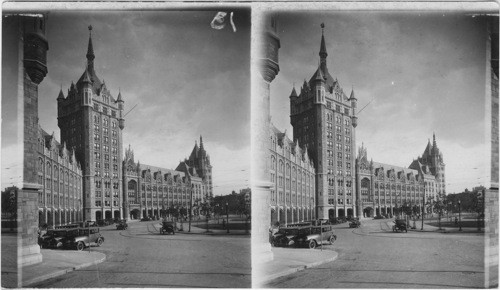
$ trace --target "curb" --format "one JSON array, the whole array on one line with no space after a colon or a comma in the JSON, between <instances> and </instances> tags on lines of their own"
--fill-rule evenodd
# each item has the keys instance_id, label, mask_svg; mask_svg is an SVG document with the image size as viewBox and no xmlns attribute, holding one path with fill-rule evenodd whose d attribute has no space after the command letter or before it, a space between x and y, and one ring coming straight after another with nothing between
<instances>
[{"instance_id":1,"label":"curb","mask_svg":"<svg viewBox=\"0 0 500 290\"><path fill-rule=\"evenodd\" d=\"M288 269L278 273L273 274L263 277L260 281L261 285L265 283L280 277L289 275L306 269L316 267L329 262L335 261L338 257L338 253L335 251L330 251L333 253L333 257L320 261L308 263L308 264L297 266L293 268Z\"/></svg>"},{"instance_id":2,"label":"curb","mask_svg":"<svg viewBox=\"0 0 500 290\"><path fill-rule=\"evenodd\" d=\"M105 261L106 259L106 255L101 253L103 257L99 259L92 262L90 262L78 265L68 269L60 270L40 276L31 279L27 281L23 281L22 283L22 287L26 288L30 285L47 280L53 278L64 275L73 271L79 270L79 269L99 264Z\"/></svg>"}]
</instances>

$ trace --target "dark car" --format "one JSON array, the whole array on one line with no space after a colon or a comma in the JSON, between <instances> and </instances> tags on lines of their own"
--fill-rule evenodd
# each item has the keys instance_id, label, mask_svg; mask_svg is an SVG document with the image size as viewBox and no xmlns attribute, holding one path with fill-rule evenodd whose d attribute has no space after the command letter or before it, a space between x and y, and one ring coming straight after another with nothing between
<instances>
[{"instance_id":1,"label":"dark car","mask_svg":"<svg viewBox=\"0 0 500 290\"><path fill-rule=\"evenodd\" d=\"M93 227L89 228L82 228L78 229L78 234L73 236L69 239L67 239L64 245L65 248L74 249L81 251L86 247L93 245L101 246L104 241L104 237L100 233L98 227Z\"/></svg>"},{"instance_id":2,"label":"dark car","mask_svg":"<svg viewBox=\"0 0 500 290\"><path fill-rule=\"evenodd\" d=\"M285 247L289 246L293 244L292 240L299 232L299 228L293 228L287 227L285 228L280 228L276 234L272 237L272 245L276 247Z\"/></svg>"},{"instance_id":3,"label":"dark car","mask_svg":"<svg viewBox=\"0 0 500 290\"><path fill-rule=\"evenodd\" d=\"M78 228L73 228L71 229L62 229L48 230L47 233L40 237L39 238L39 244L41 248L62 248L67 240L78 234L79 231Z\"/></svg>"},{"instance_id":4,"label":"dark car","mask_svg":"<svg viewBox=\"0 0 500 290\"><path fill-rule=\"evenodd\" d=\"M124 219L118 222L116 226L117 230L126 230L128 227L127 221Z\"/></svg>"},{"instance_id":5,"label":"dark car","mask_svg":"<svg viewBox=\"0 0 500 290\"><path fill-rule=\"evenodd\" d=\"M175 227L174 222L167 221L163 221L165 222L162 222L162 228L160 228L160 233L163 234L167 233L170 234L175 234Z\"/></svg>"},{"instance_id":6,"label":"dark car","mask_svg":"<svg viewBox=\"0 0 500 290\"><path fill-rule=\"evenodd\" d=\"M143 221L151 221L151 218L147 216L145 217L144 217L140 220Z\"/></svg>"},{"instance_id":7,"label":"dark car","mask_svg":"<svg viewBox=\"0 0 500 290\"><path fill-rule=\"evenodd\" d=\"M291 244L297 247L308 247L312 249L316 248L317 246L327 242L327 243L332 244L336 241L337 237L334 233L333 229L331 225L325 225L321 226L306 227L301 229L300 228L298 233L292 240Z\"/></svg>"},{"instance_id":8,"label":"dark car","mask_svg":"<svg viewBox=\"0 0 500 290\"><path fill-rule=\"evenodd\" d=\"M401 219L397 219L394 221L393 230L394 232L403 231L407 232L407 225L405 220Z\"/></svg>"},{"instance_id":9,"label":"dark car","mask_svg":"<svg viewBox=\"0 0 500 290\"><path fill-rule=\"evenodd\" d=\"M361 226L361 223L359 219L355 218L351 220L349 224L349 227L352 228L357 228Z\"/></svg>"}]
</instances>

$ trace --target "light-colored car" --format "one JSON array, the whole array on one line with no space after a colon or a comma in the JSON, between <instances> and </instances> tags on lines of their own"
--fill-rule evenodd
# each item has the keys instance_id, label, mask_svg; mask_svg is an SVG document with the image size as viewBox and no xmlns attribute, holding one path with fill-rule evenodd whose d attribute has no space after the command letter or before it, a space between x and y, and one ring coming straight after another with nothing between
<instances>
[{"instance_id":1,"label":"light-colored car","mask_svg":"<svg viewBox=\"0 0 500 290\"><path fill-rule=\"evenodd\" d=\"M78 234L71 238L66 241L65 246L66 248L70 248L75 249L81 251L86 247L90 247L88 246L94 245L101 246L104 241L104 237L100 233L98 227L93 227L89 228L80 228Z\"/></svg>"},{"instance_id":2,"label":"light-colored car","mask_svg":"<svg viewBox=\"0 0 500 290\"><path fill-rule=\"evenodd\" d=\"M292 244L297 247L308 247L312 249L316 248L319 245L326 243L332 244L336 241L337 237L334 233L333 229L331 225L324 225L322 226L314 226L301 228L296 236L292 239L293 243Z\"/></svg>"}]
</instances>

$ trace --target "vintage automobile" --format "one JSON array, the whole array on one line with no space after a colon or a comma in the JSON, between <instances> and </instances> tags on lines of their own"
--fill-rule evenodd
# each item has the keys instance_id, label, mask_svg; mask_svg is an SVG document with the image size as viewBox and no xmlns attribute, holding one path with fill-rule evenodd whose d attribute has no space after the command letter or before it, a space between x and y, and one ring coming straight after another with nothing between
<instances>
[{"instance_id":1,"label":"vintage automobile","mask_svg":"<svg viewBox=\"0 0 500 290\"><path fill-rule=\"evenodd\" d=\"M403 219L397 219L393 222L395 223L393 226L393 232L403 231L407 232L407 228L406 221Z\"/></svg>"},{"instance_id":2,"label":"vintage automobile","mask_svg":"<svg viewBox=\"0 0 500 290\"><path fill-rule=\"evenodd\" d=\"M292 245L293 243L292 239L299 233L299 228L302 228L300 227L287 227L283 228L280 228L278 231L272 238L271 244L275 247L286 247Z\"/></svg>"},{"instance_id":3,"label":"vintage automobile","mask_svg":"<svg viewBox=\"0 0 500 290\"><path fill-rule=\"evenodd\" d=\"M175 234L175 226L174 222L168 221L163 221L161 225L163 226L160 229L160 234Z\"/></svg>"},{"instance_id":4,"label":"vintage automobile","mask_svg":"<svg viewBox=\"0 0 500 290\"><path fill-rule=\"evenodd\" d=\"M351 220L349 224L349 227L352 228L357 228L361 226L361 223L359 219L357 218L355 218Z\"/></svg>"},{"instance_id":5,"label":"vintage automobile","mask_svg":"<svg viewBox=\"0 0 500 290\"><path fill-rule=\"evenodd\" d=\"M39 238L39 244L41 248L62 248L67 240L78 234L79 231L78 228L72 228L70 229L62 229L48 230L47 233L40 237Z\"/></svg>"},{"instance_id":6,"label":"vintage automobile","mask_svg":"<svg viewBox=\"0 0 500 290\"><path fill-rule=\"evenodd\" d=\"M331 225L324 225L320 226L305 227L298 230L298 234L293 238L290 244L299 247L304 247L306 246L312 249L316 248L319 245L321 245L326 242L332 244L336 241L337 237L334 233L333 229Z\"/></svg>"},{"instance_id":7,"label":"vintage automobile","mask_svg":"<svg viewBox=\"0 0 500 290\"><path fill-rule=\"evenodd\" d=\"M118 222L116 226L116 229L119 230L126 230L128 227L127 221L125 219L118 221Z\"/></svg>"},{"instance_id":8,"label":"vintage automobile","mask_svg":"<svg viewBox=\"0 0 500 290\"><path fill-rule=\"evenodd\" d=\"M78 234L73 236L69 239L66 239L65 244L64 242L64 247L70 249L75 249L81 251L86 247L90 247L88 246L94 245L101 246L104 241L104 237L100 233L98 227L91 227L89 228L82 228L78 229Z\"/></svg>"},{"instance_id":9,"label":"vintage automobile","mask_svg":"<svg viewBox=\"0 0 500 290\"><path fill-rule=\"evenodd\" d=\"M152 220L151 217L147 216L144 217L140 220L143 221L151 221Z\"/></svg>"}]
</instances>

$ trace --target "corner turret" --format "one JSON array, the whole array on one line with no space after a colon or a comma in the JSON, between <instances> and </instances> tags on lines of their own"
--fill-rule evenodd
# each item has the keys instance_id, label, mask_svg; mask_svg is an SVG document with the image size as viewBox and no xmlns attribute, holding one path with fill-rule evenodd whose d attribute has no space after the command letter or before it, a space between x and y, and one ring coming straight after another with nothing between
<instances>
[{"instance_id":1,"label":"corner turret","mask_svg":"<svg viewBox=\"0 0 500 290\"><path fill-rule=\"evenodd\" d=\"M119 115L119 127L122 131L124 128L124 122L125 122L123 114L124 106L124 102L121 95L121 90L119 90L119 93L116 102L118 103Z\"/></svg>"}]
</instances>

